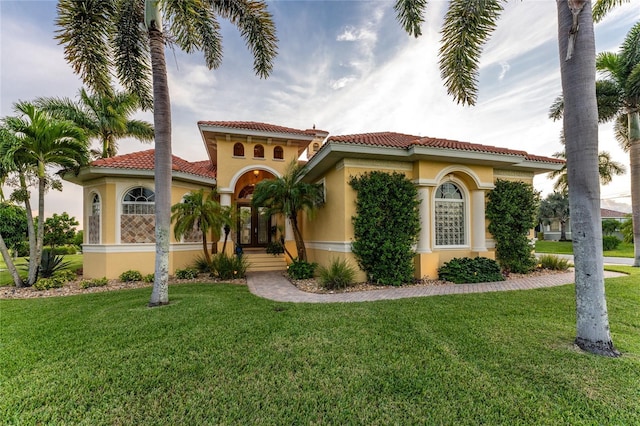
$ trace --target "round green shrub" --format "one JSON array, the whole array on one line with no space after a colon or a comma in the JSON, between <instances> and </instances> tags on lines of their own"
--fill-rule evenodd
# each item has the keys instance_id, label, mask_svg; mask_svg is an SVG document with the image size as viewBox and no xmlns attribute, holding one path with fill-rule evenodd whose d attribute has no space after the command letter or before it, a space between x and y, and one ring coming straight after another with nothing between
<instances>
[{"instance_id":1,"label":"round green shrub","mask_svg":"<svg viewBox=\"0 0 640 426\"><path fill-rule=\"evenodd\" d=\"M313 278L317 264L308 262L303 260L294 259L292 263L288 267L288 273L291 278L296 280Z\"/></svg>"},{"instance_id":2,"label":"round green shrub","mask_svg":"<svg viewBox=\"0 0 640 426\"><path fill-rule=\"evenodd\" d=\"M142 281L142 275L139 271L135 270L130 270L123 272L119 277L120 281L124 282L141 281Z\"/></svg>"},{"instance_id":3,"label":"round green shrub","mask_svg":"<svg viewBox=\"0 0 640 426\"><path fill-rule=\"evenodd\" d=\"M480 257L473 258L466 257L462 258L455 258L448 262L438 269L439 279L449 281L457 284L502 281L504 280L499 264L494 260L488 258Z\"/></svg>"},{"instance_id":4,"label":"round green shrub","mask_svg":"<svg viewBox=\"0 0 640 426\"><path fill-rule=\"evenodd\" d=\"M185 269L177 269L175 272L175 277L178 279L196 279L199 273L198 269L194 268L187 268Z\"/></svg>"},{"instance_id":5,"label":"round green shrub","mask_svg":"<svg viewBox=\"0 0 640 426\"><path fill-rule=\"evenodd\" d=\"M612 235L607 235L609 236L603 236L602 241L603 245L603 249L604 251L613 250L617 249L619 245L621 242L617 237Z\"/></svg>"}]
</instances>

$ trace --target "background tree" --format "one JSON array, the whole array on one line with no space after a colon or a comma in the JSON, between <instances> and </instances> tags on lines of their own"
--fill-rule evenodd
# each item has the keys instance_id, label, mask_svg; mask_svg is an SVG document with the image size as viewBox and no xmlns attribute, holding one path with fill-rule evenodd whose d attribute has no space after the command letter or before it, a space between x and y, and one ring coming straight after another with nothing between
<instances>
[{"instance_id":1,"label":"background tree","mask_svg":"<svg viewBox=\"0 0 640 426\"><path fill-rule=\"evenodd\" d=\"M633 221L631 217L630 217L624 221L620 226L620 232L622 233L623 237L623 241L626 243L634 243L633 225Z\"/></svg>"},{"instance_id":2,"label":"background tree","mask_svg":"<svg viewBox=\"0 0 640 426\"><path fill-rule=\"evenodd\" d=\"M583 350L604 355L618 356L610 337L604 287L603 260L601 241L598 170L598 119L595 92L595 46L594 29L590 2L583 0L557 0L558 22L558 37L561 67L560 71L565 105L563 126L566 144L568 179L571 204L572 223L579 237L574 238L574 257L576 269L577 343ZM502 0L451 0L444 20L440 53L440 72L448 92L458 103L474 105L476 101L480 54L483 46L495 28L502 9ZM396 0L395 8L399 22L410 35L420 36L427 0ZM610 0L615 4L620 0Z\"/></svg>"},{"instance_id":3,"label":"background tree","mask_svg":"<svg viewBox=\"0 0 640 426\"><path fill-rule=\"evenodd\" d=\"M204 188L200 190L188 193L183 197L183 201L172 206L171 210L172 212L171 220L174 224L174 234L177 240L197 230L201 232L204 257L208 264L212 263L208 247L207 240L207 235L211 230L215 230L214 235L218 234L222 226L221 211L221 206L215 199L215 191L210 191L205 195ZM215 237L213 240L217 241Z\"/></svg>"},{"instance_id":4,"label":"background tree","mask_svg":"<svg viewBox=\"0 0 640 426\"><path fill-rule=\"evenodd\" d=\"M603 236L611 236L617 231L620 229L621 222L618 221L614 219L607 219L602 221L602 226Z\"/></svg>"},{"instance_id":5,"label":"background tree","mask_svg":"<svg viewBox=\"0 0 640 426\"><path fill-rule=\"evenodd\" d=\"M143 142L152 142L154 133L152 124L141 120L134 120L129 118L140 109L141 105L137 96L131 93L110 91L103 94L89 94L83 87L79 92L77 103L68 98L56 98L52 97L36 99L35 105L56 117L74 122L79 127L84 129L90 139L97 140L100 144L100 149L91 151L94 158L103 158L112 157L117 154L118 139L130 137Z\"/></svg>"},{"instance_id":6,"label":"background tree","mask_svg":"<svg viewBox=\"0 0 640 426\"><path fill-rule=\"evenodd\" d=\"M89 88L100 94L108 93L112 86L111 76L115 75L127 91L136 94L146 109L153 105L155 137L155 169L154 176L156 199L155 205L156 253L154 284L149 306L168 304L168 288L171 170L171 125L170 102L164 51L165 44L173 42L186 52L203 51L206 65L209 69L217 68L221 62L222 48L218 16L228 19L240 32L253 54L255 72L262 77L267 77L271 70L277 42L273 22L264 2L256 0L172 2L147 0L60 0L58 4L58 39L65 47L65 57Z\"/></svg>"},{"instance_id":7,"label":"background tree","mask_svg":"<svg viewBox=\"0 0 640 426\"><path fill-rule=\"evenodd\" d=\"M79 224L75 217L70 217L67 212L63 212L61 215L55 213L50 217L45 220L44 227L44 244L50 246L53 253L55 246L60 246L73 244L75 240L76 228Z\"/></svg>"},{"instance_id":8,"label":"background tree","mask_svg":"<svg viewBox=\"0 0 640 426\"><path fill-rule=\"evenodd\" d=\"M267 216L281 214L290 220L292 226L299 260L307 260L305 244L299 226L298 216L301 211L311 212L318 204L321 196L321 186L300 181L304 168L294 159L287 167L285 174L280 178L263 180L256 185L252 199L252 204L257 207L267 207L263 214Z\"/></svg>"},{"instance_id":9,"label":"background tree","mask_svg":"<svg viewBox=\"0 0 640 426\"><path fill-rule=\"evenodd\" d=\"M14 105L15 112L21 115L3 119L5 127L13 133L13 137L6 139L0 148L0 155L17 170L20 176L21 188L20 196L24 202L29 221L31 223L29 198L26 186L26 173L33 172L37 180L38 194L38 228L34 234L33 227L29 227L30 254L27 284L31 285L35 283L42 253L44 234L44 222L45 192L48 187L61 188L61 183L46 171L51 167L58 167L59 171L77 169L88 162L88 153L85 133L73 123L69 121L56 119L27 102L19 102Z\"/></svg>"},{"instance_id":10,"label":"background tree","mask_svg":"<svg viewBox=\"0 0 640 426\"><path fill-rule=\"evenodd\" d=\"M538 216L539 223L549 224L556 219L560 225L560 241L567 241L566 234L566 224L569 220L570 216L570 208L568 196L566 192L555 192L550 194L541 201Z\"/></svg>"},{"instance_id":11,"label":"background tree","mask_svg":"<svg viewBox=\"0 0 640 426\"><path fill-rule=\"evenodd\" d=\"M4 201L0 203L0 231L5 243L9 249L16 251L19 245L28 239L27 226L27 215L23 207Z\"/></svg>"},{"instance_id":12,"label":"background tree","mask_svg":"<svg viewBox=\"0 0 640 426\"><path fill-rule=\"evenodd\" d=\"M495 188L488 193L487 197L486 216L490 221L488 229L495 239L496 245L496 257L502 269L508 272L521 273L528 273L532 271L536 264L529 238L529 234L536 224L536 215L538 208L538 196L531 185L520 182L515 182L503 180L497 180Z\"/></svg>"}]
</instances>

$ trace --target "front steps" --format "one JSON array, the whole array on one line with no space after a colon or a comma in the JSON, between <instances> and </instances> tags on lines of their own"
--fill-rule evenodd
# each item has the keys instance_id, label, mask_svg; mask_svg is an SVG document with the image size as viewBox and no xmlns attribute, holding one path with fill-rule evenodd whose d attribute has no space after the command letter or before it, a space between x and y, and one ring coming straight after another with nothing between
<instances>
[{"instance_id":1,"label":"front steps","mask_svg":"<svg viewBox=\"0 0 640 426\"><path fill-rule=\"evenodd\" d=\"M264 250L258 251L254 251L246 250L243 255L243 256L247 261L249 265L246 272L278 271L283 271L287 269L287 265L284 254L274 256L274 255L265 253Z\"/></svg>"}]
</instances>

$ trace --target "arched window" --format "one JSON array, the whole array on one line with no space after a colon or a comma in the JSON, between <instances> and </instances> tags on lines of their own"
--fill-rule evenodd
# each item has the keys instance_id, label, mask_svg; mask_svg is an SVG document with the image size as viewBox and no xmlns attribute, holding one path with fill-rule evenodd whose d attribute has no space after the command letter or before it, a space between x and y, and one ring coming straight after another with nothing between
<instances>
[{"instance_id":1,"label":"arched window","mask_svg":"<svg viewBox=\"0 0 640 426\"><path fill-rule=\"evenodd\" d=\"M313 152L317 152L319 150L320 146L320 144L316 142L317 143L313 143L312 150L313 148Z\"/></svg>"},{"instance_id":2,"label":"arched window","mask_svg":"<svg viewBox=\"0 0 640 426\"><path fill-rule=\"evenodd\" d=\"M233 152L233 156L236 157L244 157L244 145L241 143L238 143L234 144Z\"/></svg>"},{"instance_id":3,"label":"arched window","mask_svg":"<svg viewBox=\"0 0 640 426\"><path fill-rule=\"evenodd\" d=\"M96 193L94 193L92 198L91 209L91 213L89 217L88 235L87 242L90 244L100 244L100 223L101 203L99 195Z\"/></svg>"},{"instance_id":4,"label":"arched window","mask_svg":"<svg viewBox=\"0 0 640 426\"><path fill-rule=\"evenodd\" d=\"M283 159L284 157L284 152L282 147L280 146L275 146L273 150L273 158L276 159Z\"/></svg>"},{"instance_id":5,"label":"arched window","mask_svg":"<svg viewBox=\"0 0 640 426\"><path fill-rule=\"evenodd\" d=\"M255 145L254 150L254 158L264 158L264 148L262 145L258 144L259 145Z\"/></svg>"},{"instance_id":6,"label":"arched window","mask_svg":"<svg viewBox=\"0 0 640 426\"><path fill-rule=\"evenodd\" d=\"M150 215L155 214L155 194L152 190L142 187L136 187L131 189L125 194L122 205L122 213L125 215Z\"/></svg>"},{"instance_id":7,"label":"arched window","mask_svg":"<svg viewBox=\"0 0 640 426\"><path fill-rule=\"evenodd\" d=\"M447 182L438 187L435 194L435 246L458 246L465 245L466 241L465 230L465 203L464 196L460 188L455 183Z\"/></svg>"}]
</instances>

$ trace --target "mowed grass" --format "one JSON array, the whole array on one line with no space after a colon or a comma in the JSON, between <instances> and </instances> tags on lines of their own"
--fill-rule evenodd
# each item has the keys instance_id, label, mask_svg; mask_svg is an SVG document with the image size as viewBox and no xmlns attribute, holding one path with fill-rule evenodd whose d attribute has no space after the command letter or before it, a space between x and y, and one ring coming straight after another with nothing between
<instances>
[{"instance_id":1,"label":"mowed grass","mask_svg":"<svg viewBox=\"0 0 640 426\"><path fill-rule=\"evenodd\" d=\"M60 298L0 301L0 419L7 424L378 424L586 424L640 424L640 276L637 268L625 268L634 275L606 280L612 338L623 356L617 360L589 355L575 349L575 303L573 285L540 290L417 298L392 301L344 304L304 304L280 303L253 297L245 286L200 284L171 286L169 306L148 309L149 288Z\"/></svg>"},{"instance_id":2,"label":"mowed grass","mask_svg":"<svg viewBox=\"0 0 640 426\"><path fill-rule=\"evenodd\" d=\"M571 240L562 242L558 241L536 241L535 246L535 252L540 253L569 254L573 254L573 248ZM634 258L634 245L631 243L627 243L621 242L618 248L614 250L604 251L604 256L609 257L621 257Z\"/></svg>"}]
</instances>

